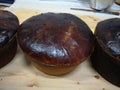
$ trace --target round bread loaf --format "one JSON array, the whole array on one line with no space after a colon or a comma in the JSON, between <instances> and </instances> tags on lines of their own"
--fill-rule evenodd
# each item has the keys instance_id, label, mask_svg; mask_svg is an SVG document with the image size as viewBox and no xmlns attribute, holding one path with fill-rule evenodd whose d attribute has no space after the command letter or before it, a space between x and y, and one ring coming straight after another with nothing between
<instances>
[{"instance_id":1,"label":"round bread loaf","mask_svg":"<svg viewBox=\"0 0 120 90\"><path fill-rule=\"evenodd\" d=\"M17 49L16 34L19 24L18 18L13 14L11 12L3 10L0 10L0 68L4 66L10 62L13 58L15 55Z\"/></svg>"},{"instance_id":2,"label":"round bread loaf","mask_svg":"<svg viewBox=\"0 0 120 90\"><path fill-rule=\"evenodd\" d=\"M120 18L112 18L114 19L110 19L102 21L99 23L98 24L95 31L96 43L95 49L93 55L91 57L92 64L93 66L98 72L99 73L106 79L112 83L120 87Z\"/></svg>"},{"instance_id":3,"label":"round bread loaf","mask_svg":"<svg viewBox=\"0 0 120 90\"><path fill-rule=\"evenodd\" d=\"M79 64L88 58L91 54L93 50L94 46L94 37L91 31L85 23L81 20L75 16L70 14L62 13L44 13L30 18L21 24L20 28L18 31L18 40L19 44L23 51L36 67L42 71L48 74L55 75L61 75L71 71L72 70Z\"/></svg>"}]
</instances>

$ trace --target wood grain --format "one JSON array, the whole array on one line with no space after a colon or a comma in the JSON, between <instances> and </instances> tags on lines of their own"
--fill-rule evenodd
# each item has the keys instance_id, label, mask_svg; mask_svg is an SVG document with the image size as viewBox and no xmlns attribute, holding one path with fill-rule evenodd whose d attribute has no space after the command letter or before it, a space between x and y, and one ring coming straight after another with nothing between
<instances>
[{"instance_id":1,"label":"wood grain","mask_svg":"<svg viewBox=\"0 0 120 90\"><path fill-rule=\"evenodd\" d=\"M33 67L30 62L26 60L22 51L21 51L19 47L16 55L14 59L7 65L1 69L0 70L0 90L51 90L49 89L56 90L94 90L119 90L119 88L111 84L102 78L91 66L90 60L87 60L81 64L72 72L62 76L56 77L57 76L52 76L45 74L42 72ZM18 10L16 11L12 10L13 13L17 15L21 23L27 19L28 18L34 15L36 15L42 13L37 11L31 10ZM77 15L79 17L87 23L90 28L94 31L95 28L98 22L102 20L101 19L97 17L86 15L85 16ZM98 77L99 75L99 79Z\"/></svg>"}]
</instances>

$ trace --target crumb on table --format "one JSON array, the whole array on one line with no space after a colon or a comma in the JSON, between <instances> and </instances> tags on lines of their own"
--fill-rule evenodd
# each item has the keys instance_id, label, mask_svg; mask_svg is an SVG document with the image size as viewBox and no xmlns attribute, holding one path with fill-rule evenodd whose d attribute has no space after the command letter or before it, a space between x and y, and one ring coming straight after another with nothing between
<instances>
[{"instance_id":1,"label":"crumb on table","mask_svg":"<svg viewBox=\"0 0 120 90\"><path fill-rule=\"evenodd\" d=\"M101 77L98 75L94 75L95 78L98 79Z\"/></svg>"},{"instance_id":2,"label":"crumb on table","mask_svg":"<svg viewBox=\"0 0 120 90\"><path fill-rule=\"evenodd\" d=\"M101 89L104 90L105 90L105 88Z\"/></svg>"},{"instance_id":3,"label":"crumb on table","mask_svg":"<svg viewBox=\"0 0 120 90\"><path fill-rule=\"evenodd\" d=\"M79 83L81 82L77 81L77 85L81 84Z\"/></svg>"}]
</instances>

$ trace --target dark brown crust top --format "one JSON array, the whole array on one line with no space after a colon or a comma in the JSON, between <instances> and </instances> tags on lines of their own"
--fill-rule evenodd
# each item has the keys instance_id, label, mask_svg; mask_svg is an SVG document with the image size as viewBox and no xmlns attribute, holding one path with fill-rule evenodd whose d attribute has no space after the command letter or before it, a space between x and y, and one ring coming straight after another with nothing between
<instances>
[{"instance_id":1,"label":"dark brown crust top","mask_svg":"<svg viewBox=\"0 0 120 90\"><path fill-rule=\"evenodd\" d=\"M5 44L6 46L6 44L14 35L17 31L18 25L19 27L19 22L17 17L15 15L8 11L2 10L0 10L0 47L3 47Z\"/></svg>"},{"instance_id":2,"label":"dark brown crust top","mask_svg":"<svg viewBox=\"0 0 120 90\"><path fill-rule=\"evenodd\" d=\"M20 28L18 31L18 41L21 47L26 54L33 58L42 63L53 65L74 65L78 64L88 58L93 50L94 44L94 37L91 31L85 23L77 17L70 14L62 13L57 14L53 13L46 13L40 15L34 16L25 21L20 27Z\"/></svg>"},{"instance_id":3,"label":"dark brown crust top","mask_svg":"<svg viewBox=\"0 0 120 90\"><path fill-rule=\"evenodd\" d=\"M105 20L99 23L98 24L96 28L95 35L97 39L98 42L105 52L109 54L108 55L112 56L113 57L117 60L119 60L119 64L120 62L120 18L114 18L106 20Z\"/></svg>"}]
</instances>

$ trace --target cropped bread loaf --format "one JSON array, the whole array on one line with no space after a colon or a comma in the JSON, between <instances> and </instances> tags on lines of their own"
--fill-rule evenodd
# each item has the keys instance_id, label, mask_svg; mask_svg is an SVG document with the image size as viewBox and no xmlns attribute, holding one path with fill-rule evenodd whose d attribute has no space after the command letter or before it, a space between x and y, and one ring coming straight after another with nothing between
<instances>
[{"instance_id":1,"label":"cropped bread loaf","mask_svg":"<svg viewBox=\"0 0 120 90\"><path fill-rule=\"evenodd\" d=\"M13 58L15 55L17 48L17 46L16 33L19 26L19 22L17 16L16 16L12 13L8 11L2 10L0 10L0 68L4 66L10 62Z\"/></svg>"},{"instance_id":2,"label":"cropped bread loaf","mask_svg":"<svg viewBox=\"0 0 120 90\"><path fill-rule=\"evenodd\" d=\"M98 24L95 31L96 43L95 49L91 57L92 64L93 66L98 72L99 73L107 80L116 85L120 87L120 18L112 18L114 19L109 19L102 21L99 23Z\"/></svg>"}]
</instances>

